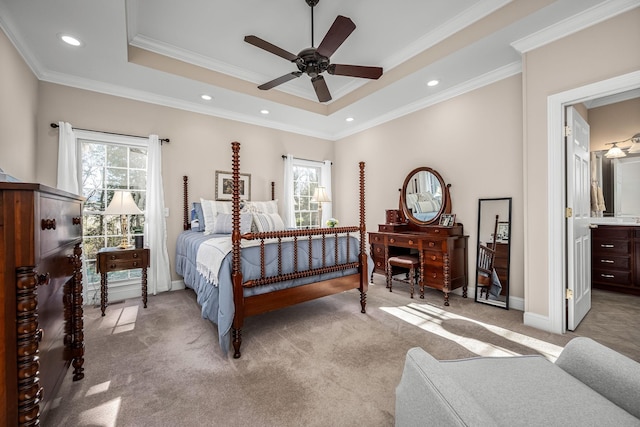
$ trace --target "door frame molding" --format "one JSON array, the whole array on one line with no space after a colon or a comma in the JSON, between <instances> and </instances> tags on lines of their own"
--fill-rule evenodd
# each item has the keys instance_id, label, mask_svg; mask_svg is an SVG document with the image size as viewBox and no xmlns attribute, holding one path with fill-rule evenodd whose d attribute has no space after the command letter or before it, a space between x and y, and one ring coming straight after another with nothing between
<instances>
[{"instance_id":1,"label":"door frame molding","mask_svg":"<svg viewBox=\"0 0 640 427\"><path fill-rule=\"evenodd\" d=\"M566 283L566 222L564 216L566 193L564 136L565 110L566 106L634 89L640 88L640 71L633 72L590 84L552 95L547 98L547 153L548 179L547 183L548 197L548 250L549 316L546 330L557 333L563 333L567 332L566 317L565 293ZM536 322L540 326L540 319Z\"/></svg>"}]
</instances>

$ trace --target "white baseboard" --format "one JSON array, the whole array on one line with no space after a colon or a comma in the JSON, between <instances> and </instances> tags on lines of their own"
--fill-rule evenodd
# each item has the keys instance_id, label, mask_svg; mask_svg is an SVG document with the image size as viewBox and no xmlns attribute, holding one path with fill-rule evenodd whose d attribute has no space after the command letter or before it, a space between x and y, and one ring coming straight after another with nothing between
<instances>
[{"instance_id":1,"label":"white baseboard","mask_svg":"<svg viewBox=\"0 0 640 427\"><path fill-rule=\"evenodd\" d=\"M108 301L113 302L134 298L141 298L141 283L138 281L131 281L129 282L123 282L115 284L109 284L108 289ZM85 288L84 303L86 305L100 305L100 284L93 285L89 285L87 290ZM185 283L181 280L176 280L171 282L171 291L185 289Z\"/></svg>"},{"instance_id":2,"label":"white baseboard","mask_svg":"<svg viewBox=\"0 0 640 427\"><path fill-rule=\"evenodd\" d=\"M519 297L513 297L509 296L509 309L519 310L520 311L524 311L524 299ZM468 286L467 292L468 298L474 299L476 290L475 286ZM461 296L462 294L462 288L458 288L451 292Z\"/></svg>"},{"instance_id":3,"label":"white baseboard","mask_svg":"<svg viewBox=\"0 0 640 427\"><path fill-rule=\"evenodd\" d=\"M544 316L537 314L525 311L523 318L523 321L525 325L537 328L546 331L553 332L551 319L547 316Z\"/></svg>"},{"instance_id":4,"label":"white baseboard","mask_svg":"<svg viewBox=\"0 0 640 427\"><path fill-rule=\"evenodd\" d=\"M186 287L183 280L175 280L171 282L171 291L177 290L181 290L186 289Z\"/></svg>"}]
</instances>

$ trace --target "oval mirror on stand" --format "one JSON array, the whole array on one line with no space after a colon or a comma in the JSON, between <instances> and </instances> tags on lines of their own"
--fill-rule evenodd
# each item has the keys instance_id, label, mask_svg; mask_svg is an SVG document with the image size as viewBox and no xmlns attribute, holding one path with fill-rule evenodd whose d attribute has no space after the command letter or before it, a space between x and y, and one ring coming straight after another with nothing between
<instances>
[{"instance_id":1,"label":"oval mirror on stand","mask_svg":"<svg viewBox=\"0 0 640 427\"><path fill-rule=\"evenodd\" d=\"M407 175L402 187L400 197L400 209L405 218L411 223L420 226L433 224L437 225L442 214L447 214L451 212L451 203L449 193L449 187L438 172L428 167L421 167L415 169Z\"/></svg>"},{"instance_id":2,"label":"oval mirror on stand","mask_svg":"<svg viewBox=\"0 0 640 427\"><path fill-rule=\"evenodd\" d=\"M478 216L477 272L476 277L476 290L475 301L508 309L509 301L509 275L511 228L511 198L493 198L489 199L479 199Z\"/></svg>"}]
</instances>

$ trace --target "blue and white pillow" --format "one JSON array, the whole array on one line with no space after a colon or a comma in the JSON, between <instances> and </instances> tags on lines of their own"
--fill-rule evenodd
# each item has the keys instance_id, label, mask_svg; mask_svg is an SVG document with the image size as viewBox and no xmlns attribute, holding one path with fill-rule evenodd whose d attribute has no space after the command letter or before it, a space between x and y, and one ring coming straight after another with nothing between
<instances>
[{"instance_id":1,"label":"blue and white pillow","mask_svg":"<svg viewBox=\"0 0 640 427\"><path fill-rule=\"evenodd\" d=\"M232 214L226 213L218 213L214 227L213 234L232 234ZM249 213L244 213L240 215L240 233L243 234L251 232L252 219L252 215Z\"/></svg>"},{"instance_id":2,"label":"blue and white pillow","mask_svg":"<svg viewBox=\"0 0 640 427\"><path fill-rule=\"evenodd\" d=\"M205 225L205 221L201 202L195 202L191 205L193 206L191 213L191 230L198 232L204 231Z\"/></svg>"},{"instance_id":3,"label":"blue and white pillow","mask_svg":"<svg viewBox=\"0 0 640 427\"><path fill-rule=\"evenodd\" d=\"M258 232L279 231L285 230L285 226L282 219L278 213L253 213L253 222L256 227Z\"/></svg>"}]
</instances>

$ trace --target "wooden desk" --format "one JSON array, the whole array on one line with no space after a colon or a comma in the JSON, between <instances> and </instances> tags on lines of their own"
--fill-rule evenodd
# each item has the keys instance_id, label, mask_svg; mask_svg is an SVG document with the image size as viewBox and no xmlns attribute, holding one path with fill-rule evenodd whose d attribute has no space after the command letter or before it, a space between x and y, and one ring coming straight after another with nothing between
<instances>
[{"instance_id":1,"label":"wooden desk","mask_svg":"<svg viewBox=\"0 0 640 427\"><path fill-rule=\"evenodd\" d=\"M378 232L369 232L369 239L372 257L374 261L374 272L386 274L387 259L392 256L414 252L420 255L420 285L441 290L444 294L444 305L449 306L449 294L452 290L463 287L463 297L467 298L468 274L468 252L467 248L468 236L463 235L462 225L457 225L453 227L443 227L438 225L421 227L420 230L413 230L406 224L380 224Z\"/></svg>"},{"instance_id":2,"label":"wooden desk","mask_svg":"<svg viewBox=\"0 0 640 427\"><path fill-rule=\"evenodd\" d=\"M150 264L150 250L147 248L139 248L123 249L115 247L113 248L103 248L98 251L97 258L97 270L101 275L101 308L102 316L104 316L108 298L107 291L108 293L107 273L110 272L142 268L142 296L144 308L147 308L147 269Z\"/></svg>"}]
</instances>

